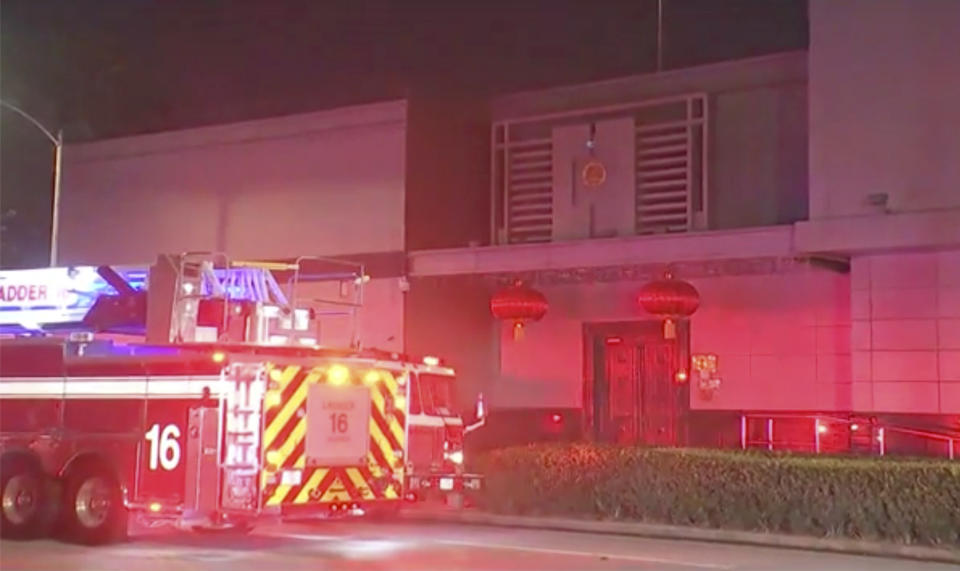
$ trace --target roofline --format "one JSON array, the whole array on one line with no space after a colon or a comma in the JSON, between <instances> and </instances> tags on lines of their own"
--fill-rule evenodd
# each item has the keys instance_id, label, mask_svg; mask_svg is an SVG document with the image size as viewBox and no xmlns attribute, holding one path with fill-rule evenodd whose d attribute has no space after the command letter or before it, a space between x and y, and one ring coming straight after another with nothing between
<instances>
[{"instance_id":1,"label":"roofline","mask_svg":"<svg viewBox=\"0 0 960 571\"><path fill-rule=\"evenodd\" d=\"M66 161L85 162L149 154L154 154L220 145L241 144L264 140L297 137L335 129L354 128L388 124L403 124L407 119L408 99L392 99L378 102L347 106L306 113L302 113L213 125L69 144L64 155Z\"/></svg>"},{"instance_id":2,"label":"roofline","mask_svg":"<svg viewBox=\"0 0 960 571\"><path fill-rule=\"evenodd\" d=\"M495 97L490 100L492 121L505 121L513 119L521 119L530 113L512 111L511 107L528 107L551 97L559 97L581 93L622 92L624 88L635 90L638 85L646 85L652 88L701 74L715 74L730 70L782 63L793 64L789 69L794 73L802 72L806 78L807 50L794 50L746 58L728 60L656 72L650 72L629 75L583 83L573 83L538 89L520 91ZM689 91L687 88L677 90L668 89L659 95L650 95L657 97ZM715 92L700 85L697 90L702 91Z\"/></svg>"},{"instance_id":3,"label":"roofline","mask_svg":"<svg viewBox=\"0 0 960 571\"><path fill-rule=\"evenodd\" d=\"M601 88L642 79L653 79L662 80L684 75L703 70L718 70L728 67L736 67L775 60L793 59L799 56L807 57L809 50L793 50L745 58L725 60L686 67L676 68L658 72L648 72L628 75L594 81L565 84L547 88L524 90L497 96L491 100L495 104L507 99L529 97L537 97L549 92L577 89Z\"/></svg>"}]
</instances>

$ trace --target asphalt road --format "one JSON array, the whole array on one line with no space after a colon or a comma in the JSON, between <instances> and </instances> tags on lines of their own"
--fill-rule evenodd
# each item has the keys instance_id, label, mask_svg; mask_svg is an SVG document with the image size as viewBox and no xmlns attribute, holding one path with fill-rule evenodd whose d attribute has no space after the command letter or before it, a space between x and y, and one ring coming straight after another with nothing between
<instances>
[{"instance_id":1,"label":"asphalt road","mask_svg":"<svg viewBox=\"0 0 960 571\"><path fill-rule=\"evenodd\" d=\"M873 558L792 550L567 532L530 530L443 524L381 524L358 521L327 521L275 525L259 528L249 535L208 535L159 529L133 536L128 542L105 547L90 548L45 540L28 542L0 541L0 568L4 571L26 570L123 571L167 570L171 571L228 569L234 571L275 569L279 571L312 570L508 570L662 570L666 571L729 570L870 570L957 571L957 566L902 560Z\"/></svg>"}]
</instances>

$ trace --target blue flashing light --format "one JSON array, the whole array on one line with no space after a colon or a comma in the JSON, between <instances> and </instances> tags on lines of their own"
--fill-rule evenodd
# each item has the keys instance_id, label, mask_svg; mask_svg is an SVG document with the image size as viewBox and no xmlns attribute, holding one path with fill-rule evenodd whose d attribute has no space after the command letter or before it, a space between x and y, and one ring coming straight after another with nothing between
<instances>
[{"instance_id":1,"label":"blue flashing light","mask_svg":"<svg viewBox=\"0 0 960 571\"><path fill-rule=\"evenodd\" d=\"M26 334L59 325L80 324L100 295L115 295L119 293L98 274L95 266L72 266L66 267L0 271L0 325L14 334ZM270 272L257 268L232 268L214 270L229 299L287 304L286 297ZM141 267L114 267L115 271L136 290L146 290L150 271ZM206 282L201 290L204 295L212 295L212 288Z\"/></svg>"},{"instance_id":2,"label":"blue flashing light","mask_svg":"<svg viewBox=\"0 0 960 571\"><path fill-rule=\"evenodd\" d=\"M79 323L101 294L113 295L118 292L97 274L95 266L72 266L68 267L0 271L0 325L8 326L19 325L29 330L40 329L40 325ZM147 271L138 269L129 270L117 269L118 273L137 290L146 287Z\"/></svg>"}]
</instances>

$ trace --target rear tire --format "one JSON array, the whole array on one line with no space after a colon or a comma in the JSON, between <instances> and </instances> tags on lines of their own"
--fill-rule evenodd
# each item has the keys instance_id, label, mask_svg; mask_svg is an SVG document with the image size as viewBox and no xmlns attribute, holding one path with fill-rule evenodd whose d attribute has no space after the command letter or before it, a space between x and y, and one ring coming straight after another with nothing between
<instances>
[{"instance_id":1,"label":"rear tire","mask_svg":"<svg viewBox=\"0 0 960 571\"><path fill-rule=\"evenodd\" d=\"M120 486L113 474L103 466L91 464L80 467L68 475L64 489L62 511L63 531L67 540L88 545L96 545L122 540L126 537L128 517L127 511L123 505Z\"/></svg>"},{"instance_id":2,"label":"rear tire","mask_svg":"<svg viewBox=\"0 0 960 571\"><path fill-rule=\"evenodd\" d=\"M36 462L25 456L11 456L3 459L0 465L0 537L11 539L32 539L45 536L49 530L53 505L50 480Z\"/></svg>"}]
</instances>

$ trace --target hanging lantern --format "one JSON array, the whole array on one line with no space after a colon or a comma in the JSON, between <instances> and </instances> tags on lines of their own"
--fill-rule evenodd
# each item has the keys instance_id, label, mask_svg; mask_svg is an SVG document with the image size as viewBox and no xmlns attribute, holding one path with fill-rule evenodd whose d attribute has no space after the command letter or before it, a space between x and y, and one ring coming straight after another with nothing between
<instances>
[{"instance_id":1,"label":"hanging lantern","mask_svg":"<svg viewBox=\"0 0 960 571\"><path fill-rule=\"evenodd\" d=\"M499 319L508 320L513 323L513 335L515 340L522 338L525 323L531 321L538 321L546 314L548 307L547 301L542 293L526 286L518 279L513 285L501 290L494 294L490 301L490 308L493 315Z\"/></svg>"},{"instance_id":2,"label":"hanging lantern","mask_svg":"<svg viewBox=\"0 0 960 571\"><path fill-rule=\"evenodd\" d=\"M688 317L696 311L699 305L699 294L695 287L687 282L675 279L668 271L662 279L653 281L643 286L638 296L638 302L646 311L664 319L664 339L676 339L676 319Z\"/></svg>"}]
</instances>

